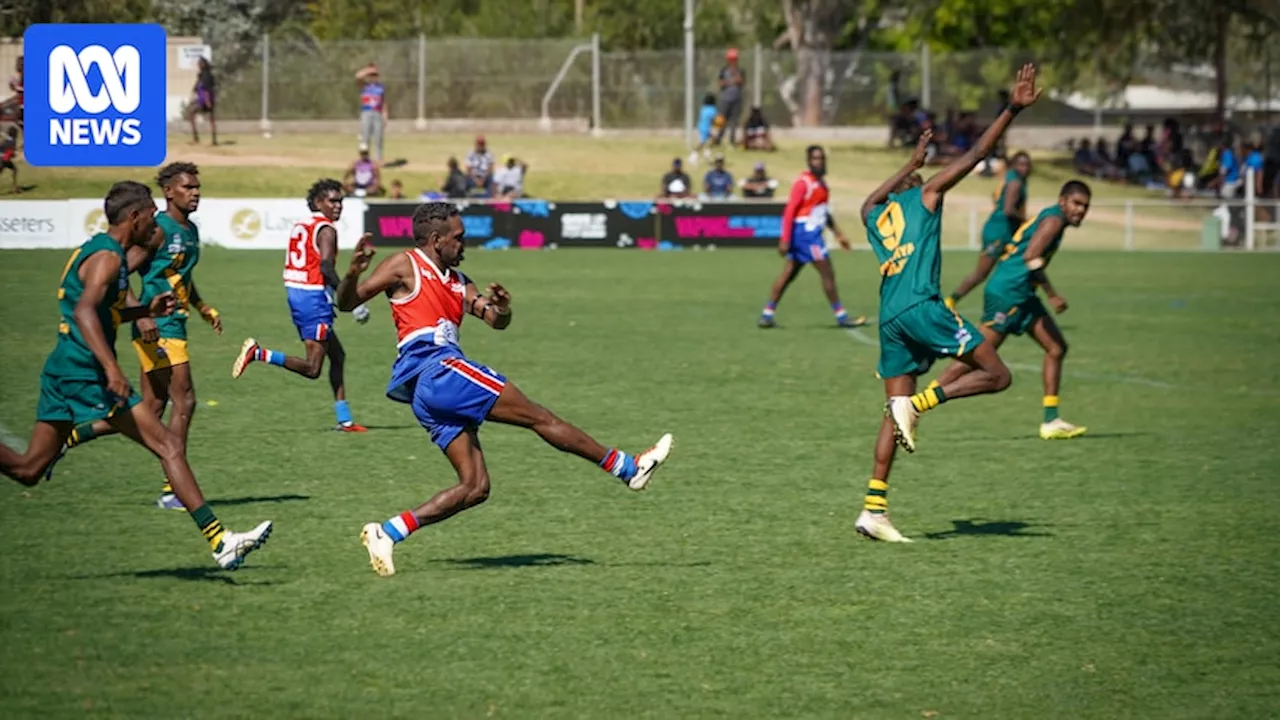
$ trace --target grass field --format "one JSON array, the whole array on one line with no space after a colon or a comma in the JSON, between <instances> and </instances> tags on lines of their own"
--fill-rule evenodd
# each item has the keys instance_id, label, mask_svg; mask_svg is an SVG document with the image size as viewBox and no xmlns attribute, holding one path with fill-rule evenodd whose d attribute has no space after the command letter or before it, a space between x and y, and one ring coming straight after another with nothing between
<instances>
[{"instance_id":1,"label":"grass field","mask_svg":"<svg viewBox=\"0 0 1280 720\"><path fill-rule=\"evenodd\" d=\"M673 157L685 155L681 142L667 138L601 138L538 136L488 136L489 147L495 154L514 153L531 165L526 187L532 195L557 201L641 198L652 198ZM177 135L172 138L169 160L188 159L200 164L207 197L299 197L320 176L339 177L355 156L355 137L337 136L282 135L267 139L255 134L224 138L228 144L217 147L187 145ZM1211 206L1167 203L1153 193L1133 187L1095 183L1094 207L1085 232L1074 241L1078 247L1121 248L1125 241L1125 201L1134 201L1132 243L1139 249L1187 249L1199 247L1201 226ZM906 160L902 151L831 143L829 162L834 211L847 228L858 227L857 210L864 197ZM390 136L386 151L387 159L404 159L407 164L386 171L386 181L401 179L410 198L441 185L446 159L452 155L464 161L474 139L468 136ZM74 168L69 170L22 167L22 184L33 186L22 198L101 197L109 184L122 177L148 181L155 169ZM971 228L977 233L990 210L997 180L974 176L951 193L947 205L945 243L962 247L968 244ZM733 152L728 153L728 168L737 178L750 173L754 161L765 160L772 175L787 183L802 168L804 143L793 143L772 154ZM1029 205L1034 211L1054 201L1060 185L1072 176L1060 156L1040 155L1031 183ZM702 164L687 171L699 185L707 166Z\"/></svg>"},{"instance_id":2,"label":"grass field","mask_svg":"<svg viewBox=\"0 0 1280 720\"><path fill-rule=\"evenodd\" d=\"M514 293L517 319L505 334L464 326L463 341L473 358L502 370L534 397L608 442L638 450L670 430L678 447L649 493L631 495L590 465L547 448L532 434L496 426L483 430L495 490L488 504L419 534L398 550L396 578L373 576L357 537L361 524L410 507L451 482L450 469L405 408L382 397L395 344L383 304L366 327L343 322L352 406L368 435L334 434L328 387L257 365L233 382L228 369L241 339L250 333L270 346L296 351L273 253L208 251L198 276L205 296L222 310L229 333L221 338L193 323L192 354L200 400L190 460L224 523L241 530L267 517L277 523L273 540L238 573L217 572L189 518L151 507L161 478L156 462L123 439L107 438L71 452L51 484L0 487L0 717L413 717L1248 718L1273 716L1280 704L1275 434L1280 417L1278 257L1089 253L1066 248L1052 274L1073 305L1062 321L1072 345L1063 392L1064 417L1091 427L1088 437L1060 444L1039 441L1039 354L1025 339L1005 346L1016 380L1005 395L950 403L926 418L917 455L899 458L889 499L896 521L915 545L876 546L853 533L880 416L874 329L855 335L833 328L814 278L804 277L781 308L776 332L752 327L778 259L770 253L474 252L465 267L479 281L502 280ZM0 426L24 438L33 419L39 369L56 331L53 289L65 252L1 252ZM869 255L836 258L847 306L872 315L877 291ZM969 269L971 254L948 254L945 285ZM125 368L136 368L131 349L121 342Z\"/></svg>"}]
</instances>

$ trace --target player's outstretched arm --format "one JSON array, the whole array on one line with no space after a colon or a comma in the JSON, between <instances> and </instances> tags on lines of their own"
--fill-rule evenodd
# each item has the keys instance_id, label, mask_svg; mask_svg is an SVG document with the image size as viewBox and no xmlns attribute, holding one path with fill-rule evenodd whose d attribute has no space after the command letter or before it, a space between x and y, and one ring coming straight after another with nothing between
<instances>
[{"instance_id":1,"label":"player's outstretched arm","mask_svg":"<svg viewBox=\"0 0 1280 720\"><path fill-rule=\"evenodd\" d=\"M381 293L388 293L405 284L405 280L411 277L415 271L411 261L405 253L398 253L388 258L378 265L368 279L362 282L359 277L369 266L375 250L371 243L371 234L366 233L358 242L351 258L349 269L338 285L336 299L339 310L347 313Z\"/></svg>"},{"instance_id":2,"label":"player's outstretched arm","mask_svg":"<svg viewBox=\"0 0 1280 720\"><path fill-rule=\"evenodd\" d=\"M885 181L878 187L865 199L860 211L860 217L865 225L871 212L874 207L885 202L892 191L899 186L910 176L924 166L927 156L927 149L932 137L932 130L926 129L922 133L912 154L907 163L896 173Z\"/></svg>"},{"instance_id":3,"label":"player's outstretched arm","mask_svg":"<svg viewBox=\"0 0 1280 720\"><path fill-rule=\"evenodd\" d=\"M493 283L487 287L487 296L479 293L474 283L468 281L464 303L468 313L482 320L491 327L497 330L502 330L509 326L512 319L512 312L510 306L511 295L501 284Z\"/></svg>"},{"instance_id":4,"label":"player's outstretched arm","mask_svg":"<svg viewBox=\"0 0 1280 720\"><path fill-rule=\"evenodd\" d=\"M970 174L980 161L988 157L999 139L1019 112L1036 101L1043 90L1035 87L1036 70L1034 64L1028 63L1020 69L1010 93L1010 101L993 123L987 127L974 146L927 181L923 187L922 200L929 212L936 211L940 197Z\"/></svg>"},{"instance_id":5,"label":"player's outstretched arm","mask_svg":"<svg viewBox=\"0 0 1280 720\"><path fill-rule=\"evenodd\" d=\"M1045 270L1047 263L1043 256L1045 250L1054 237L1063 231L1066 222L1061 217L1052 216L1042 219L1024 254L1023 259L1030 273L1032 283L1044 291L1057 312L1062 313L1067 305L1050 282Z\"/></svg>"}]
</instances>

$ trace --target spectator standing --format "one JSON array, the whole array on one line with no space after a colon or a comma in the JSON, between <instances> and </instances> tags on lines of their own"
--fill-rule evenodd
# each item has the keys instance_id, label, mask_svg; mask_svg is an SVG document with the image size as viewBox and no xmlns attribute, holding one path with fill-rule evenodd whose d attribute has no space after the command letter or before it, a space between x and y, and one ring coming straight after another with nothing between
<instances>
[{"instance_id":1,"label":"spectator standing","mask_svg":"<svg viewBox=\"0 0 1280 720\"><path fill-rule=\"evenodd\" d=\"M509 154L502 156L502 166L494 174L494 185L498 197L505 199L517 199L523 197L523 182L528 165Z\"/></svg>"},{"instance_id":2,"label":"spectator standing","mask_svg":"<svg viewBox=\"0 0 1280 720\"><path fill-rule=\"evenodd\" d=\"M723 155L717 155L714 160L713 168L704 175L704 192L707 198L713 200L725 200L733 198L734 182L732 175L725 169L725 160Z\"/></svg>"},{"instance_id":3,"label":"spectator standing","mask_svg":"<svg viewBox=\"0 0 1280 720\"><path fill-rule=\"evenodd\" d=\"M492 184L495 161L493 154L488 150L486 140L483 135L478 135L475 140L474 149L468 156L466 161L467 165L466 172L473 189L480 189L483 196L491 196L493 192Z\"/></svg>"},{"instance_id":4,"label":"spectator standing","mask_svg":"<svg viewBox=\"0 0 1280 720\"><path fill-rule=\"evenodd\" d=\"M15 72L9 80L8 85L10 89L14 94L9 100L5 101L4 105L13 107L14 121L21 130L23 126L24 96L24 56L20 55L15 60Z\"/></svg>"},{"instance_id":5,"label":"spectator standing","mask_svg":"<svg viewBox=\"0 0 1280 720\"><path fill-rule=\"evenodd\" d=\"M683 171L681 158L676 157L672 163L671 170L662 177L659 198L682 198L689 197L692 193L692 186L690 177Z\"/></svg>"},{"instance_id":6,"label":"spectator standing","mask_svg":"<svg viewBox=\"0 0 1280 720\"><path fill-rule=\"evenodd\" d=\"M206 115L210 126L212 145L217 146L215 111L215 88L216 84L210 62L201 56L198 60L198 74L196 83L193 89L192 103L188 108L188 116L194 143L199 143L199 137L196 125L196 115Z\"/></svg>"},{"instance_id":7,"label":"spectator standing","mask_svg":"<svg viewBox=\"0 0 1280 720\"><path fill-rule=\"evenodd\" d=\"M1264 197L1265 161L1260 140L1256 136L1251 140L1244 164L1244 168L1253 170L1254 174L1253 180L1254 186L1254 192L1257 197Z\"/></svg>"},{"instance_id":8,"label":"spectator standing","mask_svg":"<svg viewBox=\"0 0 1280 720\"><path fill-rule=\"evenodd\" d=\"M710 154L709 146L712 140L712 134L718 130L715 126L717 119L722 119L717 108L716 96L708 92L704 97L697 121L697 130L699 137L699 145L690 153L689 162L693 165L697 164L700 152L709 158Z\"/></svg>"},{"instance_id":9,"label":"spectator standing","mask_svg":"<svg viewBox=\"0 0 1280 720\"><path fill-rule=\"evenodd\" d=\"M380 82L380 74L376 63L371 62L356 73L355 77L362 87L360 100L361 116L361 143L373 149L373 159L380 164L383 158L383 141L387 118L385 86Z\"/></svg>"},{"instance_id":10,"label":"spectator standing","mask_svg":"<svg viewBox=\"0 0 1280 720\"><path fill-rule=\"evenodd\" d=\"M1221 191L1221 198L1234 198L1240 193L1242 186L1241 176L1242 172L1242 164L1238 154L1232 143L1229 135L1224 134L1219 157L1219 163L1222 180Z\"/></svg>"},{"instance_id":11,"label":"spectator standing","mask_svg":"<svg viewBox=\"0 0 1280 720\"><path fill-rule=\"evenodd\" d=\"M755 163L753 174L741 182L742 197L753 199L764 199L773 198L778 184L776 180L768 176L764 162Z\"/></svg>"},{"instance_id":12,"label":"spectator standing","mask_svg":"<svg viewBox=\"0 0 1280 720\"><path fill-rule=\"evenodd\" d=\"M723 137L725 128L729 129L730 145L736 144L736 133L742 107L742 96L745 79L738 62L738 52L736 48L731 48L725 53L726 65L720 69L718 78L719 88L720 115L724 117L724 123L716 137L716 144L720 143Z\"/></svg>"}]
</instances>

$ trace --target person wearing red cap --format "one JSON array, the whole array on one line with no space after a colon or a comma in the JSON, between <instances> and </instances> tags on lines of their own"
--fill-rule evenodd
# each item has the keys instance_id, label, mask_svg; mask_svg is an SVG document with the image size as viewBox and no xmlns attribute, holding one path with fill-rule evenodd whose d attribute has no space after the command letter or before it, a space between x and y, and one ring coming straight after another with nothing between
<instances>
[{"instance_id":1,"label":"person wearing red cap","mask_svg":"<svg viewBox=\"0 0 1280 720\"><path fill-rule=\"evenodd\" d=\"M731 48L725 53L726 65L720 70L718 78L719 86L720 115L726 120L720 129L715 142L718 146L722 140L725 130L729 131L730 145L736 145L736 133L742 107L742 94L745 81L744 76L738 64L738 52L736 48Z\"/></svg>"}]
</instances>

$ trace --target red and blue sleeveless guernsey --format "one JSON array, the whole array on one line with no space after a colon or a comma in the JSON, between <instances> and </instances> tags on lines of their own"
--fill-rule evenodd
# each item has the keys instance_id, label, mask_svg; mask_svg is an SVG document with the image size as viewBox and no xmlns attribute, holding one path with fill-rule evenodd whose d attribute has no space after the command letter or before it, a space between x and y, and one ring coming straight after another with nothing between
<instances>
[{"instance_id":1,"label":"red and blue sleeveless guernsey","mask_svg":"<svg viewBox=\"0 0 1280 720\"><path fill-rule=\"evenodd\" d=\"M296 222L291 229L285 259L283 275L284 285L289 288L304 290L325 290L325 283L321 270L321 257L317 237L321 227L334 227L333 223L324 216L317 213L308 219Z\"/></svg>"}]
</instances>

